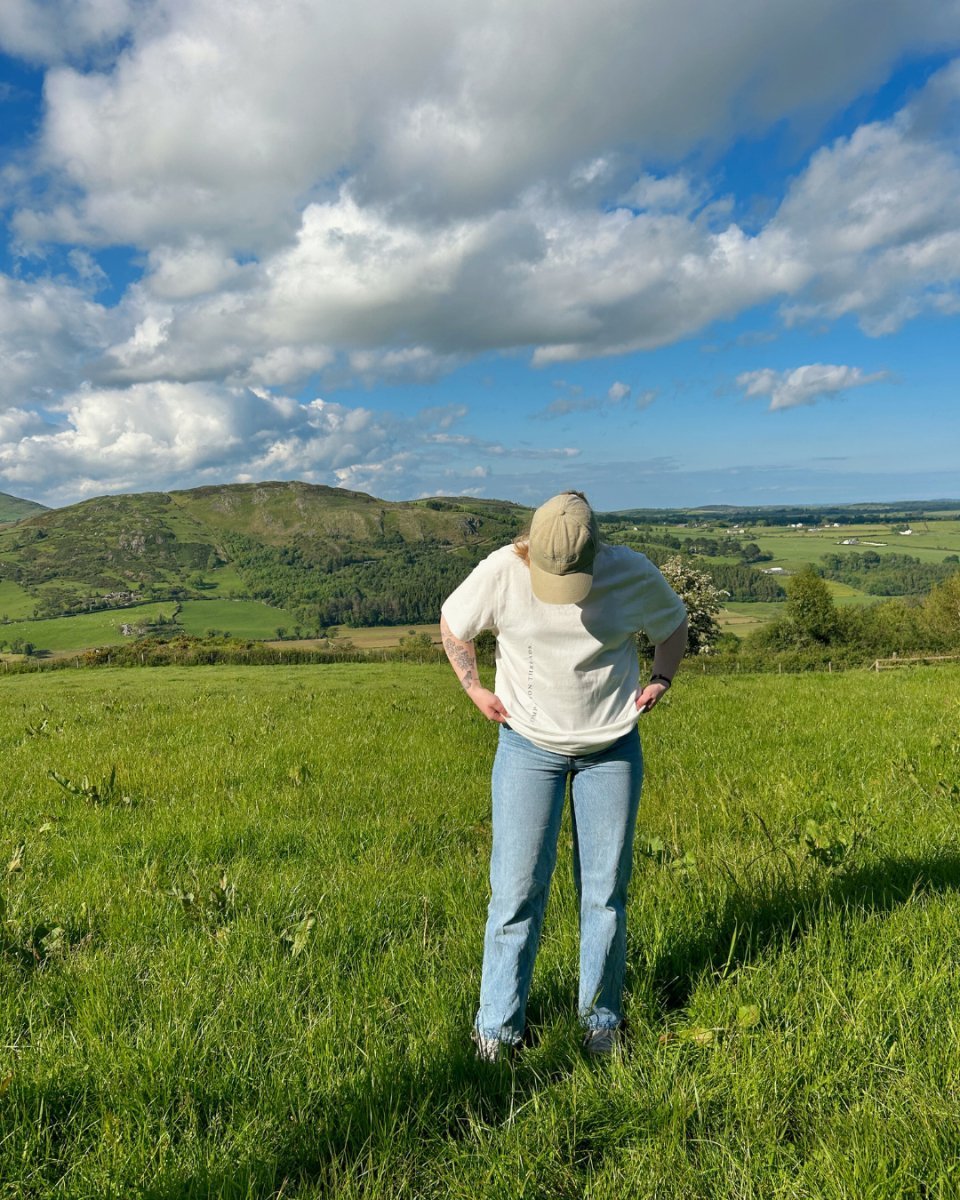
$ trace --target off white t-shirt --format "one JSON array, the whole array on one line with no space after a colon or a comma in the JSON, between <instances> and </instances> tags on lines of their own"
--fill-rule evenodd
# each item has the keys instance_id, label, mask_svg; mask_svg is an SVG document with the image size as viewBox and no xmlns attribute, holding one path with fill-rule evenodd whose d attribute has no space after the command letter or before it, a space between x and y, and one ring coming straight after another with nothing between
<instances>
[{"instance_id":1,"label":"off white t-shirt","mask_svg":"<svg viewBox=\"0 0 960 1200\"><path fill-rule=\"evenodd\" d=\"M492 630L497 638L495 691L509 715L509 726L538 746L562 754L591 753L604 749L635 726L639 666L634 634L642 629L653 644L661 643L675 631L686 615L684 605L659 571L645 556L624 546L601 544L595 560L593 586L583 604L546 604L534 597L528 568L511 545L500 549L485 558L443 604L442 612L453 635L470 642L483 630Z\"/></svg>"}]
</instances>

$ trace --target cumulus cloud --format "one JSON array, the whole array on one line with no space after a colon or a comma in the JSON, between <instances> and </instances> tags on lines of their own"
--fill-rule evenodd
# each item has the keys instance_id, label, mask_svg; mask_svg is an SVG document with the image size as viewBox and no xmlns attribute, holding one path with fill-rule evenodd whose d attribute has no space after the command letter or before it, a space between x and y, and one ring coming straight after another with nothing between
<instances>
[{"instance_id":1,"label":"cumulus cloud","mask_svg":"<svg viewBox=\"0 0 960 1200\"><path fill-rule=\"evenodd\" d=\"M888 334L922 311L952 304L960 271L960 213L955 200L960 191L960 161L955 134L960 116L960 61L936 75L922 95L889 121L868 124L816 153L803 175L795 182L766 234L785 237L810 264L810 279L802 297L784 308L788 322L856 314L868 335ZM935 125L928 118L934 100L941 116Z\"/></svg>"},{"instance_id":2,"label":"cumulus cloud","mask_svg":"<svg viewBox=\"0 0 960 1200\"><path fill-rule=\"evenodd\" d=\"M726 7L699 0L567 0L562 19L545 3L504 6L492 0L410 0L401 6L382 0L357 0L339 12L321 5L285 5L282 21L270 0L36 2L9 0L0 35L13 52L59 56L128 33L128 43L108 69L94 72L63 65L48 75L44 157L80 194L65 195L61 207L35 213L24 228L148 245L176 233L214 232L235 245L260 245L285 232L305 194L350 171L363 204L399 204L424 216L478 213L506 206L533 181L616 184L615 155L628 148L619 176L625 184L635 174L629 158L676 160L696 146L765 127L801 111L839 106L880 80L905 51L958 41L960 12L942 0L887 0L879 21L873 0L814 0L788 7L757 0L740 0L735 21ZM638 202L675 205L683 192L674 181L645 188L641 177ZM599 161L609 169L590 174L585 165Z\"/></svg>"},{"instance_id":3,"label":"cumulus cloud","mask_svg":"<svg viewBox=\"0 0 960 1200\"><path fill-rule=\"evenodd\" d=\"M347 383L430 382L479 354L523 352L538 367L665 346L758 305L779 304L786 324L854 316L868 334L887 334L923 311L960 312L960 64L937 73L898 115L865 125L814 154L772 216L750 230L736 220L731 197L715 196L703 164L732 138L807 116L814 122L886 78L893 64L914 53L960 46L960 4L943 0L889 0L879 21L874 0L741 1L736 13L706 0L569 0L558 20L555 6L489 0L356 0L350 6L284 5L283 20L268 0L9 0L0 11L0 46L48 66L38 141L4 180L16 192L15 251L68 246L69 279L0 277L0 405L64 427L12 431L4 447L6 468L26 481L53 478L40 464L43 453L68 479L102 479L102 488L131 478L134 451L157 482L195 472L323 471L348 484L433 486L427 425L398 426L383 414L344 419L336 432L330 407L286 426L281 392ZM747 372L740 386L785 408L872 381L854 368L798 368L811 378ZM656 393L616 381L595 395L563 389L538 416L637 411ZM142 270L117 303L102 303L104 247L132 247ZM193 429L206 428L217 462L191 450ZM495 443L463 447L465 471L472 453L496 458ZM169 414L169 432L141 420L141 410ZM334 450L352 419L355 452ZM117 447L107 450L103 430L116 429Z\"/></svg>"},{"instance_id":4,"label":"cumulus cloud","mask_svg":"<svg viewBox=\"0 0 960 1200\"><path fill-rule=\"evenodd\" d=\"M45 414L17 407L0 412L0 490L45 497L51 502L67 503L101 492L145 490L241 480L297 478L401 498L427 491L457 492L489 476L496 462L563 462L579 456L578 448L508 445L455 431L469 413L463 404L431 406L405 417L361 405L350 406L317 398L305 403L261 388L231 387L216 383L158 381L117 388L86 385L65 396Z\"/></svg>"},{"instance_id":5,"label":"cumulus cloud","mask_svg":"<svg viewBox=\"0 0 960 1200\"><path fill-rule=\"evenodd\" d=\"M58 404L59 425L46 424L37 414L11 409L0 426L0 478L5 486L71 501L91 492L129 490L237 478L301 477L309 480L332 482L335 472L384 456L405 436L402 422L362 407L350 408L318 399L306 404L264 392L212 384L156 382L117 389L86 387L68 395Z\"/></svg>"},{"instance_id":6,"label":"cumulus cloud","mask_svg":"<svg viewBox=\"0 0 960 1200\"><path fill-rule=\"evenodd\" d=\"M48 279L28 282L0 274L0 407L21 405L30 400L40 403L84 377L87 364L119 329L118 315L91 300L85 290Z\"/></svg>"},{"instance_id":7,"label":"cumulus cloud","mask_svg":"<svg viewBox=\"0 0 960 1200\"><path fill-rule=\"evenodd\" d=\"M149 4L135 21L132 42L106 71L63 66L49 71L40 160L49 174L48 203L25 202L13 221L22 239L102 244L129 241L146 249L145 271L102 330L71 350L70 369L97 384L213 380L286 389L324 370L327 382L431 381L479 352L530 348L535 366L657 348L759 304L782 301L787 322L855 313L869 333L885 333L925 308L954 311L960 274L960 156L949 132L960 94L960 67L946 69L895 119L867 125L816 154L765 227L747 233L685 168L659 175L637 167L646 152L680 155L691 140L719 135L745 79L774 115L828 101L879 71L896 49L954 35L947 5L892 5L881 23L866 4L813 3L785 14L757 1L734 39L727 28L712 42L707 82L697 72L704 22L731 25L714 6L685 1L686 25L673 5L652 2L642 23L610 1L617 37L579 0L555 40L536 39L544 54L518 70L532 37L528 10L452 4L441 13L424 1L385 15L373 40L359 23L380 13L379 0L363 0L337 23L304 5L277 26L273 9L256 0L224 9L225 0L185 0L173 8ZM679 55L668 73L690 92L654 113L635 106L649 84L638 64L663 56L650 32L658 26ZM558 94L571 86L562 45L589 25L597 30L578 59L576 113ZM630 87L611 91L624 42L631 50ZM100 270L89 253L74 251L74 270L88 286ZM76 288L70 318L90 330L91 310L83 312ZM818 70L804 75L796 63L817 50ZM39 356L55 368L63 356L48 345ZM845 45L845 70L825 45ZM817 18L835 23L827 40Z\"/></svg>"},{"instance_id":8,"label":"cumulus cloud","mask_svg":"<svg viewBox=\"0 0 960 1200\"><path fill-rule=\"evenodd\" d=\"M148 0L74 0L5 0L0 12L0 47L6 53L41 63L57 62L65 58L82 56L98 48L107 46L130 31L137 22L148 17Z\"/></svg>"},{"instance_id":9,"label":"cumulus cloud","mask_svg":"<svg viewBox=\"0 0 960 1200\"><path fill-rule=\"evenodd\" d=\"M771 369L763 369L742 373L736 379L747 397L770 397L769 412L804 405L811 405L820 400L851 389L882 381L890 377L883 371L865 374L860 368L842 365L810 364L788 371L778 372Z\"/></svg>"}]
</instances>

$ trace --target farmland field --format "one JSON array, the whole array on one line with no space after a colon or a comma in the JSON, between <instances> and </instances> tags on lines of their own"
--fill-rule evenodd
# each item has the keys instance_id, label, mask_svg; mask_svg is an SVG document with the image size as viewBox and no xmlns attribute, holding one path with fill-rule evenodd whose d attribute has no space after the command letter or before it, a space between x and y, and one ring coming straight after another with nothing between
<instances>
[{"instance_id":1,"label":"farmland field","mask_svg":"<svg viewBox=\"0 0 960 1200\"><path fill-rule=\"evenodd\" d=\"M292 627L296 618L282 609L272 607L260 601L244 600L189 600L182 603L179 620L186 633L202 637L210 628L221 629L236 637L254 639L275 637L278 627Z\"/></svg>"},{"instance_id":2,"label":"farmland field","mask_svg":"<svg viewBox=\"0 0 960 1200\"><path fill-rule=\"evenodd\" d=\"M122 624L157 620L159 616L171 617L175 606L171 600L66 617L13 621L0 627L0 638L8 644L17 638L31 642L40 650L57 651L74 650L120 643L124 640L121 630Z\"/></svg>"},{"instance_id":3,"label":"farmland field","mask_svg":"<svg viewBox=\"0 0 960 1200\"><path fill-rule=\"evenodd\" d=\"M172 618L176 602L163 601L65 617L36 620L13 620L0 627L0 639L8 643L18 638L32 643L41 651L63 652L120 644L127 640L121 632L121 625L155 621L160 616ZM221 629L239 638L265 638L275 636L277 628L292 625L294 619L282 609L273 608L259 601L243 600L212 599L183 601L178 619L186 633L202 636L211 628Z\"/></svg>"},{"instance_id":4,"label":"farmland field","mask_svg":"<svg viewBox=\"0 0 960 1200\"><path fill-rule=\"evenodd\" d=\"M36 598L28 593L15 582L10 580L0 580L0 615L4 615L12 619L31 616L37 603Z\"/></svg>"},{"instance_id":5,"label":"farmland field","mask_svg":"<svg viewBox=\"0 0 960 1200\"><path fill-rule=\"evenodd\" d=\"M709 678L690 673L642 724L647 765L630 914L627 1049L621 1060L595 1065L581 1058L572 1004L576 989L576 920L567 824L531 1001L531 1044L514 1064L475 1064L467 1037L477 991L489 840L487 781L496 734L467 703L449 672L436 666L326 666L293 668L185 668L76 671L0 678L2 854L0 862L0 1194L14 1197L611 1197L952 1197L960 1192L960 785L960 672L946 667L882 674Z\"/></svg>"},{"instance_id":6,"label":"farmland field","mask_svg":"<svg viewBox=\"0 0 960 1200\"><path fill-rule=\"evenodd\" d=\"M807 563L817 564L822 556L829 553L862 553L871 549L881 555L894 553L910 555L924 562L941 563L946 555L960 553L960 521L940 520L918 525L908 537L892 530L890 524L845 525L839 528L826 530L814 528L800 530L778 526L753 526L740 539L754 543L774 557L765 566L781 566L789 570L795 570ZM858 544L847 546L841 544L845 539L858 538Z\"/></svg>"}]
</instances>

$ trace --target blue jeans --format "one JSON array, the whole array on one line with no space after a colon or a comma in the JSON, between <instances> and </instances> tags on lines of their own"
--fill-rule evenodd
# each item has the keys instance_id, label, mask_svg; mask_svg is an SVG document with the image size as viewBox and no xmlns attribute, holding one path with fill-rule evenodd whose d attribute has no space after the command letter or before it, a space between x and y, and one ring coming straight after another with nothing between
<instances>
[{"instance_id":1,"label":"blue jeans","mask_svg":"<svg viewBox=\"0 0 960 1200\"><path fill-rule=\"evenodd\" d=\"M539 748L507 726L501 726L492 779L493 811L493 841L490 871L491 894L485 936L480 1005L475 1024L482 1036L519 1042L524 1028L526 1006L551 878L554 870L567 781L571 780L574 876L580 907L580 954L579 1015L587 1028L615 1028L622 1022L621 1001L626 956L626 894L632 868L632 847L642 779L642 753L636 728L603 751L581 755L563 755Z\"/></svg>"}]
</instances>

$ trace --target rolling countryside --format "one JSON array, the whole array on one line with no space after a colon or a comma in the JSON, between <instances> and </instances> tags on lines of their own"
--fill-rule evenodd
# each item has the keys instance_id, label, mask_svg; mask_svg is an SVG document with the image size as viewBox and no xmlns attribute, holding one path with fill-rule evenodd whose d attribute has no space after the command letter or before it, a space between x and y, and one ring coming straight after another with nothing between
<instances>
[{"instance_id":1,"label":"rolling countryside","mask_svg":"<svg viewBox=\"0 0 960 1200\"><path fill-rule=\"evenodd\" d=\"M395 644L407 627L434 629L439 604L481 557L522 530L530 510L508 502L460 497L389 503L364 493L294 482L269 482L96 498L59 510L4 496L8 514L26 513L0 528L0 653L16 654L23 645L51 655L122 643L132 638L179 632L192 637L223 636L245 639L319 639L338 629L360 645ZM936 506L857 506L819 510L638 510L600 514L605 537L641 549L657 562L679 552L696 560L727 590L719 627L743 637L781 614L787 578L808 563L819 568L837 605L865 605L890 595L920 596L960 566L960 516L955 502ZM897 579L879 569L897 563Z\"/></svg>"}]
</instances>

